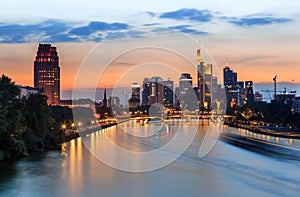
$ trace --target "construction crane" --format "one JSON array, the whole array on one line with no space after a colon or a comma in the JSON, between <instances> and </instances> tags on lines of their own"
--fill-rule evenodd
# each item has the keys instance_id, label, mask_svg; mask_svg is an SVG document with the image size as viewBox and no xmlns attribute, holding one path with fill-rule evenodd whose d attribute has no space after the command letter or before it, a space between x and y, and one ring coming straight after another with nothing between
<instances>
[{"instance_id":1,"label":"construction crane","mask_svg":"<svg viewBox=\"0 0 300 197\"><path fill-rule=\"evenodd\" d=\"M267 92L268 94L269 100L271 101L272 100L271 97L270 92L274 92L274 99L275 101L277 96L277 92L283 92L281 91L277 91L277 87L275 86L277 86L276 81L277 83L277 75L275 75L274 79L273 77L274 85L274 90L268 90L270 89L265 90L261 90L261 92Z\"/></svg>"},{"instance_id":2,"label":"construction crane","mask_svg":"<svg viewBox=\"0 0 300 197\"><path fill-rule=\"evenodd\" d=\"M271 102L272 98L270 94L270 92L273 93L275 93L275 90L271 90L267 89L265 90L261 90L261 92L267 92L268 94L269 99ZM285 91L276 91L276 93L278 92L281 93ZM275 99L275 96L274 97Z\"/></svg>"}]
</instances>

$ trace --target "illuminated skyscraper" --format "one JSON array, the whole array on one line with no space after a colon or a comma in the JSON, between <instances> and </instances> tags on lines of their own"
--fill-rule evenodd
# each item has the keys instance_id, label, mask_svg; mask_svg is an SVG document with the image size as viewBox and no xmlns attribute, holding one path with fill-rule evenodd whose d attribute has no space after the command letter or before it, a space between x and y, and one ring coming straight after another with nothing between
<instances>
[{"instance_id":1,"label":"illuminated skyscraper","mask_svg":"<svg viewBox=\"0 0 300 197\"><path fill-rule=\"evenodd\" d=\"M206 63L202 61L201 53L201 49L199 48L197 51L197 86L198 84L197 95L198 99L199 107L201 110L209 110L211 109L212 95L211 96L212 88L212 64L204 64Z\"/></svg>"},{"instance_id":2,"label":"illuminated skyscraper","mask_svg":"<svg viewBox=\"0 0 300 197\"><path fill-rule=\"evenodd\" d=\"M57 54L56 47L51 46L51 44L39 44L37 55L34 62L34 87L37 88L43 89L43 93L47 96L47 104L50 105L59 105L60 103L60 75L59 58Z\"/></svg>"}]
</instances>

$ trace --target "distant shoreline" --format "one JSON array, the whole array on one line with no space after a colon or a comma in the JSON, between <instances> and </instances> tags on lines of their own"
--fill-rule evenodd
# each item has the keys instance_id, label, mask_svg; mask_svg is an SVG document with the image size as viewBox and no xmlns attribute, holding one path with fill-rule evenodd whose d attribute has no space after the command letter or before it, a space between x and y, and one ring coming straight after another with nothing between
<instances>
[{"instance_id":1,"label":"distant shoreline","mask_svg":"<svg viewBox=\"0 0 300 197\"><path fill-rule=\"evenodd\" d=\"M258 134L269 135L269 136L285 138L294 139L300 139L300 132L283 132L268 130L255 126L248 125L234 122L230 121L225 121L224 124L230 126L230 127L239 128L245 129L251 132Z\"/></svg>"}]
</instances>

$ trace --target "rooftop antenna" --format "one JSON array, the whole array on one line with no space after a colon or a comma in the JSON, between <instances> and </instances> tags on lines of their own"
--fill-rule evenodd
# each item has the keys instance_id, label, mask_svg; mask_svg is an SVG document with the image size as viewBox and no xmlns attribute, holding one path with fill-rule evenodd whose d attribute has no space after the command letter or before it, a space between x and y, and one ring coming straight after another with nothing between
<instances>
[{"instance_id":1,"label":"rooftop antenna","mask_svg":"<svg viewBox=\"0 0 300 197\"><path fill-rule=\"evenodd\" d=\"M229 60L230 59L226 58L226 67L229 67Z\"/></svg>"}]
</instances>

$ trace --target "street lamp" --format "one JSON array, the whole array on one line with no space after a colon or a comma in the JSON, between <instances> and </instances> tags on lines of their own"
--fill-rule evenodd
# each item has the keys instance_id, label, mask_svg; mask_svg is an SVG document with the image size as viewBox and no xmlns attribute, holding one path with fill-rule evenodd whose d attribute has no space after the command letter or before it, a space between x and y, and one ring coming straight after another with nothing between
<instances>
[{"instance_id":1,"label":"street lamp","mask_svg":"<svg viewBox=\"0 0 300 197\"><path fill-rule=\"evenodd\" d=\"M61 126L64 131L66 128L66 124L62 124L62 126Z\"/></svg>"}]
</instances>

